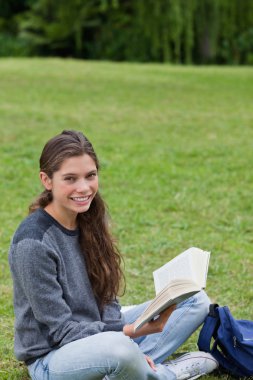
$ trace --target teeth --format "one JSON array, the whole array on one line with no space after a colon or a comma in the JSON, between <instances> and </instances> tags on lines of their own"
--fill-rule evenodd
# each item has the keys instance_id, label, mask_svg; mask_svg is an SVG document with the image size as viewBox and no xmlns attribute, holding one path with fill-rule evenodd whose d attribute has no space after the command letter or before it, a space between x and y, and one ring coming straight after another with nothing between
<instances>
[{"instance_id":1,"label":"teeth","mask_svg":"<svg viewBox=\"0 0 253 380\"><path fill-rule=\"evenodd\" d=\"M89 198L89 196L85 197L74 197L72 198L73 200L82 202L88 200Z\"/></svg>"}]
</instances>

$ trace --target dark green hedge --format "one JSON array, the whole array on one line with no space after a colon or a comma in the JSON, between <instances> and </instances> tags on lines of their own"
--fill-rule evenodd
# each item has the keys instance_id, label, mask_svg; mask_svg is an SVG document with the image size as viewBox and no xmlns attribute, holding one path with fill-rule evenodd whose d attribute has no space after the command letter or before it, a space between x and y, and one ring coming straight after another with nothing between
<instances>
[{"instance_id":1,"label":"dark green hedge","mask_svg":"<svg viewBox=\"0 0 253 380\"><path fill-rule=\"evenodd\" d=\"M105 59L121 61L166 62L188 64L206 64L210 63L223 64L253 64L253 0L247 0L70 0L8 0L0 0L0 56L31 55L72 57L91 59Z\"/></svg>"}]
</instances>

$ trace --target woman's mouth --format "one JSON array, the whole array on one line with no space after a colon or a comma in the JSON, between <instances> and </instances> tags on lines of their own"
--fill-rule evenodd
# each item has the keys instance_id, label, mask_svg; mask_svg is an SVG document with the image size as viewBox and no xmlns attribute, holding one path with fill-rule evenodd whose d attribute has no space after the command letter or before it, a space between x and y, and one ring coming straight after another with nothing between
<instances>
[{"instance_id":1,"label":"woman's mouth","mask_svg":"<svg viewBox=\"0 0 253 380\"><path fill-rule=\"evenodd\" d=\"M92 195L87 195L89 196L81 197L71 197L72 200L78 202L85 202L89 200L91 196Z\"/></svg>"}]
</instances>

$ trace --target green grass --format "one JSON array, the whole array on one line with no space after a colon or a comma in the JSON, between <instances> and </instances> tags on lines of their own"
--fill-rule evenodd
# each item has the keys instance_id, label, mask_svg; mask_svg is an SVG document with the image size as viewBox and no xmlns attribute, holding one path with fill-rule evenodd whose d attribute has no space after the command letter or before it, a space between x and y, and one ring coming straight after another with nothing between
<instances>
[{"instance_id":1,"label":"green grass","mask_svg":"<svg viewBox=\"0 0 253 380\"><path fill-rule=\"evenodd\" d=\"M185 249L193 245L212 251L207 288L209 296L216 302L229 305L234 315L239 318L252 319L253 290L252 285L253 257L252 253L253 233L252 217L253 211L252 193L253 131L253 72L252 68L194 67L179 67L149 64L121 64L52 59L5 59L0 61L0 172L1 176L0 233L0 380L28 380L26 369L13 358L13 328L12 287L7 261L8 246L12 235L20 221L27 214L27 206L41 189L38 177L38 158L45 141L65 129L82 130L90 138L101 160L101 191L109 207L113 221L113 228L125 258L125 270L127 281L127 290L122 300L124 304L140 302L154 296L152 271ZM181 349L196 350L196 333Z\"/></svg>"}]
</instances>

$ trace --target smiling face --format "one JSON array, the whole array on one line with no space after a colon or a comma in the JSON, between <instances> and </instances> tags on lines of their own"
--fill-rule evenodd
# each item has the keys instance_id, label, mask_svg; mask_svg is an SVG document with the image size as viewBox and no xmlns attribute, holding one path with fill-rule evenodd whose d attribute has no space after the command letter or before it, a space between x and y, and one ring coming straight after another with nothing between
<instances>
[{"instance_id":1,"label":"smiling face","mask_svg":"<svg viewBox=\"0 0 253 380\"><path fill-rule=\"evenodd\" d=\"M89 209L90 205L98 190L98 177L97 168L95 162L88 154L84 154L85 155L71 157L64 160L58 171L54 172L52 178L49 178L45 172L40 172L41 181L44 187L52 192L53 200L45 209L52 216L61 224L67 228L72 229L76 227L76 220L77 214L85 212Z\"/></svg>"}]
</instances>

